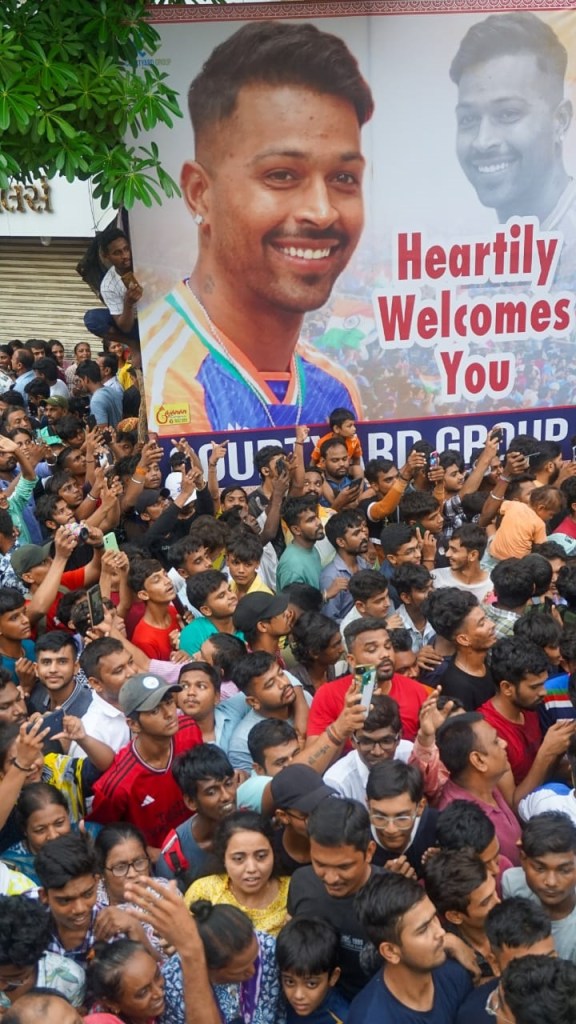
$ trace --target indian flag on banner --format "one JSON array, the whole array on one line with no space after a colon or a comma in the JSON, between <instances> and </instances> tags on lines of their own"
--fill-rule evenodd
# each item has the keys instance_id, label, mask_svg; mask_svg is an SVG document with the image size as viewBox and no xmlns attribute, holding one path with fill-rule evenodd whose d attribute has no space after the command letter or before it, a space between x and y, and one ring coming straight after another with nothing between
<instances>
[{"instance_id":1,"label":"indian flag on banner","mask_svg":"<svg viewBox=\"0 0 576 1024\"><path fill-rule=\"evenodd\" d=\"M338 296L333 303L331 314L324 333L318 337L314 338L314 344L319 350L332 354L348 349L359 350L365 349L369 342L377 340L377 335L371 303L367 299L350 296Z\"/></svg>"},{"instance_id":2,"label":"indian flag on banner","mask_svg":"<svg viewBox=\"0 0 576 1024\"><path fill-rule=\"evenodd\" d=\"M440 387L440 378L438 373L426 373L417 369L416 372L416 381L428 392L437 392Z\"/></svg>"}]
</instances>

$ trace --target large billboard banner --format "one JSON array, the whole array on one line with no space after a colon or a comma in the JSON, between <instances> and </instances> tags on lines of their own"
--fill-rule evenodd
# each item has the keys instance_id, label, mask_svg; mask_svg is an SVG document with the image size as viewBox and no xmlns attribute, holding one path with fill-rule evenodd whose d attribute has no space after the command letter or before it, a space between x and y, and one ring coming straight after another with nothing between
<instances>
[{"instance_id":1,"label":"large billboard banner","mask_svg":"<svg viewBox=\"0 0 576 1024\"><path fill-rule=\"evenodd\" d=\"M507 439L526 431L562 441L574 432L576 249L576 128L572 115L576 89L576 14L567 3L372 2L349 2L153 8L162 46L154 58L191 110L173 127L154 130L165 168L182 184L182 197L130 215L136 272L145 290L139 313L150 429L162 437L187 434L200 452L214 439L229 438L228 479L251 482L255 449L275 439L290 443L297 424L311 425L313 437L323 433L329 412L340 405L352 409L358 419L366 458L385 453L401 460L412 440L424 436L440 449L454 445L468 455L495 422L503 425Z\"/></svg>"}]
</instances>

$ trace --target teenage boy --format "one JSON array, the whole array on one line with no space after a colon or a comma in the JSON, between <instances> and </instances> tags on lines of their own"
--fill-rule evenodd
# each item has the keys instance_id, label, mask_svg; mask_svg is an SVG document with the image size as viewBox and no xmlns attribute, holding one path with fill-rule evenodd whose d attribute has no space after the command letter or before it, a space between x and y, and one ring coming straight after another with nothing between
<instances>
[{"instance_id":1,"label":"teenage boy","mask_svg":"<svg viewBox=\"0 0 576 1024\"><path fill-rule=\"evenodd\" d=\"M86 676L92 692L92 700L81 718L87 734L107 743L116 753L130 741L130 732L126 718L119 704L119 693L125 682L135 674L136 670L134 661L130 652L124 649L122 642L112 637L102 637L93 641L86 646L80 657L80 665Z\"/></svg>"},{"instance_id":2,"label":"teenage boy","mask_svg":"<svg viewBox=\"0 0 576 1024\"><path fill-rule=\"evenodd\" d=\"M514 865L500 851L500 845L493 822L478 805L467 800L455 800L439 813L436 825L436 844L440 849L449 851L467 849L473 851L482 861L491 875L496 879L498 892L501 893L501 883L503 872Z\"/></svg>"},{"instance_id":3,"label":"teenage boy","mask_svg":"<svg viewBox=\"0 0 576 1024\"><path fill-rule=\"evenodd\" d=\"M119 703L129 722L133 738L131 743L117 754L111 766L94 786L94 799L90 818L102 825L123 820L128 821L140 828L145 836L151 855L155 860L168 832L186 820L188 813L181 791L170 772L174 757L202 742L201 733L194 720L184 717L179 720L174 696L179 690L178 686L166 685L162 679L151 674L137 674L127 681L120 690Z\"/></svg>"},{"instance_id":4,"label":"teenage boy","mask_svg":"<svg viewBox=\"0 0 576 1024\"><path fill-rule=\"evenodd\" d=\"M236 629L245 640L251 651L263 651L273 655L283 667L284 662L280 652L280 642L291 630L294 619L294 608L287 594L252 593L240 599L233 615L233 622Z\"/></svg>"},{"instance_id":5,"label":"teenage boy","mask_svg":"<svg viewBox=\"0 0 576 1024\"><path fill-rule=\"evenodd\" d=\"M505 742L498 735L495 729L479 713L466 713L450 717L437 731L437 742L440 759L450 776L443 787L437 805L441 810L455 800L469 800L479 806L493 822L502 852L514 865L519 863L518 843L520 836L520 826L515 815L502 794L500 787L506 776L511 777Z\"/></svg>"},{"instance_id":6,"label":"teenage boy","mask_svg":"<svg viewBox=\"0 0 576 1024\"><path fill-rule=\"evenodd\" d=\"M35 868L40 882L39 899L49 908L53 926L53 932L48 950L69 957L81 967L85 967L89 952L96 940L94 931L98 914L103 908L97 901L98 871L95 854L86 835L76 833L68 833L52 840L41 847L35 862Z\"/></svg>"},{"instance_id":7,"label":"teenage boy","mask_svg":"<svg viewBox=\"0 0 576 1024\"><path fill-rule=\"evenodd\" d=\"M367 781L366 793L373 838L377 844L373 860L375 864L416 877L421 877L423 873L423 857L427 850L435 845L438 812L428 806L424 797L422 773L415 765L406 764L398 760L390 760L371 769Z\"/></svg>"},{"instance_id":8,"label":"teenage boy","mask_svg":"<svg viewBox=\"0 0 576 1024\"><path fill-rule=\"evenodd\" d=\"M191 611L194 617L198 617L200 613L188 602L186 582L189 578L201 572L212 570L212 561L210 557L203 538L191 534L186 537L172 544L168 550L168 558L170 565L168 574L174 586L177 595L187 609Z\"/></svg>"},{"instance_id":9,"label":"teenage boy","mask_svg":"<svg viewBox=\"0 0 576 1024\"><path fill-rule=\"evenodd\" d=\"M260 812L263 808L263 796L272 778L290 764L301 749L301 743L294 728L289 722L277 719L264 719L252 727L247 740L249 752L252 759L251 774L238 788L238 806Z\"/></svg>"},{"instance_id":10,"label":"teenage boy","mask_svg":"<svg viewBox=\"0 0 576 1024\"><path fill-rule=\"evenodd\" d=\"M181 689L177 696L177 703L180 711L195 720L200 729L204 743L215 744L225 752L227 752L230 741L236 727L250 709L241 693L220 703L221 674L211 665L202 661L194 661L182 666L178 679L178 684Z\"/></svg>"},{"instance_id":11,"label":"teenage boy","mask_svg":"<svg viewBox=\"0 0 576 1024\"><path fill-rule=\"evenodd\" d=\"M433 579L433 588L454 587L472 593L480 603L492 592L493 586L488 572L483 569L480 564L487 546L487 536L485 530L473 523L466 523L454 531L448 543L447 556L449 567L434 570Z\"/></svg>"},{"instance_id":12,"label":"teenage boy","mask_svg":"<svg viewBox=\"0 0 576 1024\"><path fill-rule=\"evenodd\" d=\"M544 956L553 958L557 955L551 932L551 921L541 907L527 899L520 897L513 897L496 904L489 913L485 923L486 934L490 947L490 952L497 976L474 989L462 1005L457 1016L456 1024L494 1024L494 1017L486 1011L487 1000L498 986L500 977L512 960L528 956Z\"/></svg>"},{"instance_id":13,"label":"teenage boy","mask_svg":"<svg viewBox=\"0 0 576 1024\"><path fill-rule=\"evenodd\" d=\"M348 584L356 573L369 568L369 564L362 556L367 553L369 544L363 515L356 510L348 509L337 513L327 521L325 529L326 535L336 553L334 558L321 572L320 585L324 598L324 614L340 622L353 606L353 598L348 592ZM337 581L344 581L346 585L339 592L332 596L328 596L332 586Z\"/></svg>"},{"instance_id":14,"label":"teenage boy","mask_svg":"<svg viewBox=\"0 0 576 1024\"><path fill-rule=\"evenodd\" d=\"M362 500L358 507L366 514L370 536L378 543L383 522L389 521L389 517L397 519L397 506L416 472L426 467L426 456L413 449L409 454L405 464L399 471L392 460L380 457L370 460L365 466L365 478L370 487L370 496Z\"/></svg>"},{"instance_id":15,"label":"teenage boy","mask_svg":"<svg viewBox=\"0 0 576 1024\"><path fill-rule=\"evenodd\" d=\"M416 529L404 523L396 523L384 527L381 532L380 537L383 559L379 571L389 583L389 596L395 608L401 603L396 590L391 583L394 572L398 566L406 564L420 564L423 560L423 555L426 555L426 564L430 568L433 564L436 547L435 542L430 547L430 542L426 541L421 545L417 537Z\"/></svg>"},{"instance_id":16,"label":"teenage boy","mask_svg":"<svg viewBox=\"0 0 576 1024\"><path fill-rule=\"evenodd\" d=\"M418 730L419 709L428 696L428 691L419 682L394 674L394 654L385 622L380 619L364 617L348 625L345 634L345 642L349 652L348 663L353 673L356 666L366 666L375 668L375 694L385 694L397 701L400 711L404 739L413 741ZM320 687L313 698L308 723L308 736L316 736L332 724L342 711L346 693L352 683L352 675L346 675Z\"/></svg>"},{"instance_id":17,"label":"teenage boy","mask_svg":"<svg viewBox=\"0 0 576 1024\"><path fill-rule=\"evenodd\" d=\"M535 591L534 575L528 559L520 558L510 558L502 561L491 570L491 577L495 599L493 603L486 605L486 613L494 624L497 640L512 636L515 624L525 611Z\"/></svg>"},{"instance_id":18,"label":"teenage boy","mask_svg":"<svg viewBox=\"0 0 576 1024\"><path fill-rule=\"evenodd\" d=\"M230 759L235 768L249 771L252 763L248 745L248 737L253 726L264 719L272 718L295 723L298 732L305 733L308 710L302 687L291 676L287 676L273 655L266 652L261 651L246 656L237 666L234 675L234 681L241 692L245 694L250 709L234 731L230 740L228 751Z\"/></svg>"},{"instance_id":19,"label":"teenage boy","mask_svg":"<svg viewBox=\"0 0 576 1024\"><path fill-rule=\"evenodd\" d=\"M357 911L367 936L376 947L385 966L363 989L351 1006L347 1024L380 1024L384 1021L407 1024L417 1021L423 1024L454 1024L458 1009L473 987L469 976L460 965L448 960L444 943L445 935L434 906L419 883L400 874L388 873L370 880L356 900Z\"/></svg>"},{"instance_id":20,"label":"teenage boy","mask_svg":"<svg viewBox=\"0 0 576 1024\"><path fill-rule=\"evenodd\" d=\"M366 977L360 964L360 955L367 938L366 932L358 917L355 907L355 895L364 887L375 870L371 863L376 845L371 837L368 813L362 805L353 800L332 798L321 802L310 815L308 821L308 831L310 842L311 866L302 867L292 876L288 896L288 912L290 916L319 917L338 929L340 936L339 963L342 971L339 985L345 997L350 999L366 984Z\"/></svg>"},{"instance_id":21,"label":"teenage boy","mask_svg":"<svg viewBox=\"0 0 576 1024\"><path fill-rule=\"evenodd\" d=\"M71 832L57 837L44 844L37 855L35 867L40 883L39 899L50 911L53 929L48 951L69 958L81 967L85 967L95 942L121 936L143 943L149 949L149 943L142 927L131 915L116 908L106 907L97 902L99 876L95 853L88 837L84 834Z\"/></svg>"},{"instance_id":22,"label":"teenage boy","mask_svg":"<svg viewBox=\"0 0 576 1024\"><path fill-rule=\"evenodd\" d=\"M185 626L180 635L180 649L191 655L195 655L206 639L213 634L219 632L233 634L235 630L232 617L238 603L238 596L232 591L228 578L224 573L211 569L196 574L188 578L186 586L188 600L191 605L198 609L200 616Z\"/></svg>"},{"instance_id":23,"label":"teenage boy","mask_svg":"<svg viewBox=\"0 0 576 1024\"><path fill-rule=\"evenodd\" d=\"M503 897L520 896L529 898L540 904L551 919L554 942L559 956L576 961L576 826L563 812L549 811L533 817L523 828L521 844L521 867L513 867L503 875Z\"/></svg>"},{"instance_id":24,"label":"teenage boy","mask_svg":"<svg viewBox=\"0 0 576 1024\"><path fill-rule=\"evenodd\" d=\"M305 583L320 590L321 564L321 557L315 546L316 542L324 538L325 532L317 512L315 498L311 496L286 498L282 506L282 517L292 535L292 543L286 546L278 562L276 578L277 589L281 590L293 582ZM333 584L328 597L332 597L342 589L342 583L337 587Z\"/></svg>"},{"instance_id":25,"label":"teenage boy","mask_svg":"<svg viewBox=\"0 0 576 1024\"><path fill-rule=\"evenodd\" d=\"M171 636L175 630L179 631L178 613L172 602L175 596L175 590L166 572L159 561L152 559L138 559L133 563L128 576L128 583L138 600L145 603L145 612L133 631L132 642L151 658L168 661L173 649Z\"/></svg>"},{"instance_id":26,"label":"teenage boy","mask_svg":"<svg viewBox=\"0 0 576 1024\"><path fill-rule=\"evenodd\" d=\"M284 997L288 1004L286 1022L292 1024L345 1024L348 1010L348 1003L336 986L341 974L339 963L339 937L335 928L326 921L304 918L298 918L287 923L280 932L276 941L276 955Z\"/></svg>"},{"instance_id":27,"label":"teenage boy","mask_svg":"<svg viewBox=\"0 0 576 1024\"><path fill-rule=\"evenodd\" d=\"M427 894L445 923L446 928L462 940L473 951L481 978L492 978L494 974L490 944L485 931L486 920L491 909L500 902L496 889L496 880L478 856L468 850L438 852L427 860L425 871L425 885Z\"/></svg>"},{"instance_id":28,"label":"teenage boy","mask_svg":"<svg viewBox=\"0 0 576 1024\"><path fill-rule=\"evenodd\" d=\"M515 787L513 798L514 806L553 775L559 761L566 753L570 739L576 728L576 723L571 721L559 722L551 726L543 737L537 709L545 699L548 674L548 661L543 651L533 643L518 637L498 641L492 650L491 669L497 688L496 695L480 707L479 711L506 743L508 758L514 779Z\"/></svg>"},{"instance_id":29,"label":"teenage boy","mask_svg":"<svg viewBox=\"0 0 576 1024\"><path fill-rule=\"evenodd\" d=\"M184 802L192 816L168 833L155 866L155 874L168 879L176 878L183 893L196 878L218 871L212 852L212 841L217 824L236 809L236 797L238 782L233 768L225 754L215 745L202 743L176 759L172 768L172 774L182 793Z\"/></svg>"},{"instance_id":30,"label":"teenage boy","mask_svg":"<svg viewBox=\"0 0 576 1024\"><path fill-rule=\"evenodd\" d=\"M60 709L66 714L81 718L86 713L93 697L92 689L84 683L77 682L76 677L79 668L75 641L71 635L59 630L43 634L36 644L37 683L30 697L30 701L34 709L42 712Z\"/></svg>"},{"instance_id":31,"label":"teenage boy","mask_svg":"<svg viewBox=\"0 0 576 1024\"><path fill-rule=\"evenodd\" d=\"M16 685L21 684L26 694L32 691L36 679L35 656L35 645L31 638L31 625L26 610L25 600L20 590L10 587L2 587L0 591L0 667L9 672L11 678Z\"/></svg>"},{"instance_id":32,"label":"teenage boy","mask_svg":"<svg viewBox=\"0 0 576 1024\"><path fill-rule=\"evenodd\" d=\"M490 996L487 1002L492 1019L496 1013L497 1020L511 1024L539 1024L543 1021L553 1021L557 1024L572 1024L576 1018L576 965L564 959L530 955L516 959L505 969L498 990Z\"/></svg>"},{"instance_id":33,"label":"teenage boy","mask_svg":"<svg viewBox=\"0 0 576 1024\"><path fill-rule=\"evenodd\" d=\"M401 620L389 615L392 605L389 593L388 582L379 571L371 569L362 569L352 576L348 584L348 592L353 602L352 608L344 617L339 625L342 633L350 623L364 616L393 620L391 626L401 627Z\"/></svg>"},{"instance_id":34,"label":"teenage boy","mask_svg":"<svg viewBox=\"0 0 576 1024\"><path fill-rule=\"evenodd\" d=\"M353 750L345 756L337 760L324 774L324 781L336 790L339 795L357 800L367 806L366 787L370 772L379 765L394 758L407 762L412 751L413 743L401 739L402 727L398 705L391 697L384 695L376 695L373 699L369 710L361 729L356 732L352 738Z\"/></svg>"},{"instance_id":35,"label":"teenage boy","mask_svg":"<svg viewBox=\"0 0 576 1024\"><path fill-rule=\"evenodd\" d=\"M395 588L401 601L396 613L400 619L403 627L409 631L412 641L412 649L416 652L420 651L424 646L433 644L436 634L434 629L427 619L422 606L427 599L433 587L433 577L424 565L403 565L396 570L392 579L392 584Z\"/></svg>"},{"instance_id":36,"label":"teenage boy","mask_svg":"<svg viewBox=\"0 0 576 1024\"><path fill-rule=\"evenodd\" d=\"M494 625L487 616L486 606L480 605L473 593L466 593L456 588L448 587L432 592L426 602L423 611L437 634L453 645L455 652L454 656L441 677L443 695L457 698L468 711L473 711L494 695L495 689L493 678L486 663L488 652L497 640Z\"/></svg>"},{"instance_id":37,"label":"teenage boy","mask_svg":"<svg viewBox=\"0 0 576 1024\"><path fill-rule=\"evenodd\" d=\"M263 553L263 546L261 540L249 530L238 530L232 534L227 544L226 551L227 568L232 578L231 589L240 597L256 592L273 593L263 581L258 572Z\"/></svg>"}]
</instances>

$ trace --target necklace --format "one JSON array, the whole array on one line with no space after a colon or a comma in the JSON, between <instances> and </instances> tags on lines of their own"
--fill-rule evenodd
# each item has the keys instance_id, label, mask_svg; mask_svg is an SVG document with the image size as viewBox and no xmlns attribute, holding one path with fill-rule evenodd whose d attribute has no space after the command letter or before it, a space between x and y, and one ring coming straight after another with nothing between
<instances>
[{"instance_id":1,"label":"necklace","mask_svg":"<svg viewBox=\"0 0 576 1024\"><path fill-rule=\"evenodd\" d=\"M221 333L214 323L204 306L192 289L189 277L186 283L195 300L202 311L207 321L214 339L229 362L229 369L235 372L234 360ZM296 416L294 425L300 425L304 397L303 374L301 360L298 354L294 352L294 364L296 379ZM242 374L238 374L239 379L246 385L252 394L256 398L265 414L271 427L276 428L277 426L271 414L267 397L253 380ZM185 317L189 325L208 348L212 348L205 337L204 338L188 317Z\"/></svg>"}]
</instances>

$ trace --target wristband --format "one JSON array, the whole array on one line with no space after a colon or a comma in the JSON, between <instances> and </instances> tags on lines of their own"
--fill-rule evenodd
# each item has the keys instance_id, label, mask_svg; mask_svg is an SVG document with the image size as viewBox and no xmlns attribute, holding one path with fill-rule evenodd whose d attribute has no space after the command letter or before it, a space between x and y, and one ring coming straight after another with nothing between
<instances>
[{"instance_id":1,"label":"wristband","mask_svg":"<svg viewBox=\"0 0 576 1024\"><path fill-rule=\"evenodd\" d=\"M322 592L322 597L323 603L327 603L329 599L328 598L327 592L328 591L324 590Z\"/></svg>"},{"instance_id":2,"label":"wristband","mask_svg":"<svg viewBox=\"0 0 576 1024\"><path fill-rule=\"evenodd\" d=\"M512 478L506 477L502 475L501 475L499 479L499 482L503 482L508 483L512 482Z\"/></svg>"},{"instance_id":3,"label":"wristband","mask_svg":"<svg viewBox=\"0 0 576 1024\"><path fill-rule=\"evenodd\" d=\"M344 743L344 739L340 739L330 726L327 726L325 730L327 737L332 744L338 747Z\"/></svg>"},{"instance_id":4,"label":"wristband","mask_svg":"<svg viewBox=\"0 0 576 1024\"><path fill-rule=\"evenodd\" d=\"M26 767L22 765L18 762L17 758L13 757L11 762L17 769L27 774L28 774L34 770L34 766Z\"/></svg>"},{"instance_id":5,"label":"wristband","mask_svg":"<svg viewBox=\"0 0 576 1024\"><path fill-rule=\"evenodd\" d=\"M300 441L296 441L295 440L294 445L299 445L303 446L304 444L304 442Z\"/></svg>"},{"instance_id":6,"label":"wristband","mask_svg":"<svg viewBox=\"0 0 576 1024\"><path fill-rule=\"evenodd\" d=\"M405 477L400 473L399 472L398 479L408 484L409 483L411 478L407 478Z\"/></svg>"},{"instance_id":7,"label":"wristband","mask_svg":"<svg viewBox=\"0 0 576 1024\"><path fill-rule=\"evenodd\" d=\"M86 497L95 502L97 502L100 500L98 499L100 498L96 497L90 493L89 492L86 496Z\"/></svg>"},{"instance_id":8,"label":"wristband","mask_svg":"<svg viewBox=\"0 0 576 1024\"><path fill-rule=\"evenodd\" d=\"M137 466L135 470L135 475L139 476L144 477L146 476L147 470L143 467L142 467L138 465Z\"/></svg>"},{"instance_id":9,"label":"wristband","mask_svg":"<svg viewBox=\"0 0 576 1024\"><path fill-rule=\"evenodd\" d=\"M490 497L494 500L498 502L502 502L505 501L504 496L500 496L496 495L492 492L490 492Z\"/></svg>"},{"instance_id":10,"label":"wristband","mask_svg":"<svg viewBox=\"0 0 576 1024\"><path fill-rule=\"evenodd\" d=\"M142 479L137 479L134 477L130 477L131 481L140 486L144 486L144 480Z\"/></svg>"}]
</instances>

